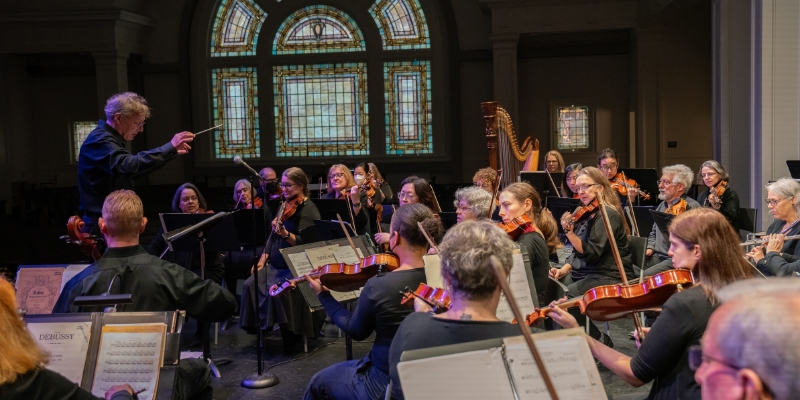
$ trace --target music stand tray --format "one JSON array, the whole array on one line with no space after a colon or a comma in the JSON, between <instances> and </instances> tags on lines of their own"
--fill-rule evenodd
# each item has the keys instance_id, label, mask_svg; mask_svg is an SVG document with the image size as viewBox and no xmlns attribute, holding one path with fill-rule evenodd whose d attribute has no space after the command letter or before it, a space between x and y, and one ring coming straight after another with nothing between
<instances>
[{"instance_id":1,"label":"music stand tray","mask_svg":"<svg viewBox=\"0 0 800 400\"><path fill-rule=\"evenodd\" d=\"M347 238L338 220L333 221L323 220L317 220L313 220L316 233L316 239L319 241L342 239ZM349 234L353 237L357 235L349 222L343 221L344 225L349 229Z\"/></svg>"},{"instance_id":2,"label":"music stand tray","mask_svg":"<svg viewBox=\"0 0 800 400\"><path fill-rule=\"evenodd\" d=\"M350 211L348 203L345 199L310 199L317 207L320 213L320 220L337 221L337 213L344 221L349 221L350 217Z\"/></svg>"},{"instance_id":3,"label":"music stand tray","mask_svg":"<svg viewBox=\"0 0 800 400\"><path fill-rule=\"evenodd\" d=\"M669 225L675 216L675 215L665 213L654 210L649 210L649 211L653 218L654 223L665 238L669 238Z\"/></svg>"},{"instance_id":4,"label":"music stand tray","mask_svg":"<svg viewBox=\"0 0 800 400\"><path fill-rule=\"evenodd\" d=\"M204 248L205 251L232 251L240 249L239 239L233 218L223 217L216 221L212 222L200 229L203 233L205 239ZM182 228L190 227L210 218L217 214L194 214L172 213L161 213L160 216L163 228L165 233ZM196 233L189 233L189 234L167 243L172 251L198 251L198 237ZM252 233L252 219L250 222L250 230ZM236 212L231 215L236 215L240 212ZM262 210L255 210L263 212Z\"/></svg>"},{"instance_id":5,"label":"music stand tray","mask_svg":"<svg viewBox=\"0 0 800 400\"><path fill-rule=\"evenodd\" d=\"M655 206L659 203L658 196L659 191L657 182L659 178L658 172L652 168L621 168L620 171L624 173L627 178L635 180L639 185L639 187L650 195L650 200L645 200L638 196L638 201L634 200L634 205L650 205Z\"/></svg>"},{"instance_id":6,"label":"music stand tray","mask_svg":"<svg viewBox=\"0 0 800 400\"><path fill-rule=\"evenodd\" d=\"M536 189L539 194L541 199L546 199L547 197L560 195L560 190L557 186L553 186L553 184L558 185L562 182L564 173L549 173L552 177L552 183L546 171L527 171L525 172L520 172L519 180L524 182L526 181L532 185Z\"/></svg>"}]
</instances>

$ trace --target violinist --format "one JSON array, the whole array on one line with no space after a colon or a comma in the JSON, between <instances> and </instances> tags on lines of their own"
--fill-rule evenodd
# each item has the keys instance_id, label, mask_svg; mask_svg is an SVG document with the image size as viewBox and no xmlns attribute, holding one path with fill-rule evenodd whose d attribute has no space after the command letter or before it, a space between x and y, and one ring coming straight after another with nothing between
<instances>
[{"instance_id":1,"label":"violinist","mask_svg":"<svg viewBox=\"0 0 800 400\"><path fill-rule=\"evenodd\" d=\"M382 204L396 204L394 194L390 186L386 181L374 163L360 163L354 170L356 181L358 183L358 175L363 174L365 179L374 183L380 190L382 197Z\"/></svg>"},{"instance_id":2,"label":"violinist","mask_svg":"<svg viewBox=\"0 0 800 400\"><path fill-rule=\"evenodd\" d=\"M576 181L578 172L583 168L583 164L579 163L574 163L567 166L564 171L564 179L561 185L561 190L565 197L574 199L579 198L576 187Z\"/></svg>"},{"instance_id":3,"label":"violinist","mask_svg":"<svg viewBox=\"0 0 800 400\"><path fill-rule=\"evenodd\" d=\"M417 312L410 315L402 322L393 340L389 354L389 360L393 397L400 400L404 398L397 368L401 354L405 351L481 340L519 335L518 327L497 318L496 314L501 295L501 290L488 259L492 256L497 257L505 275L509 274L513 261L512 254L517 247L507 234L489 220L461 222L448 231L439 247L442 278L452 297L452 301L448 310L439 314ZM417 298L414 304L416 311L427 311L431 308Z\"/></svg>"},{"instance_id":4,"label":"violinist","mask_svg":"<svg viewBox=\"0 0 800 400\"><path fill-rule=\"evenodd\" d=\"M701 208L685 212L675 218L670 226L670 245L669 252L675 267L692 270L695 280L695 286L672 295L663 306L662 314L650 329L644 328L645 337L636 355L631 358L592 338L586 338L595 358L632 386L638 387L654 380L648 399L701 399L701 390L695 381L688 362L688 348L699 343L712 312L718 304L715 294L719 289L735 281L752 277L752 268L744 259L744 252L739 245L739 236L719 212ZM563 328L573 328L579 325L570 313L555 307L549 316Z\"/></svg>"},{"instance_id":5,"label":"violinist","mask_svg":"<svg viewBox=\"0 0 800 400\"><path fill-rule=\"evenodd\" d=\"M600 170L593 167L587 167L580 170L577 177L576 188L584 207L572 215L565 213L561 219L561 224L574 251L568 256L564 266L551 272L556 280L570 273L573 283L568 285L569 296L578 296L597 286L615 284L622 280L615 262L611 247L599 209L598 192L607 203L605 206L623 264L627 274L633 276L631 256L628 246L629 229L623 217L619 199ZM589 332L592 337L611 345L611 339L605 334L601 333L593 323L589 323ZM574 309L571 310L584 327L588 320Z\"/></svg>"},{"instance_id":6,"label":"violinist","mask_svg":"<svg viewBox=\"0 0 800 400\"><path fill-rule=\"evenodd\" d=\"M550 268L549 255L554 253L562 245L557 236L557 225L551 214L547 211L542 209L541 201L538 192L529 184L525 182L518 182L507 186L499 195L500 215L506 225L516 224L523 220L527 221L527 229L516 238L516 243L520 246L525 248L531 259L531 270L537 294L537 304L541 305L545 303L548 280L548 275Z\"/></svg>"},{"instance_id":7,"label":"violinist","mask_svg":"<svg viewBox=\"0 0 800 400\"><path fill-rule=\"evenodd\" d=\"M259 281L257 287L252 276L246 280L242 289L242 305L240 309L240 325L245 331L253 332L258 328L270 330L275 324L279 324L283 342L284 352L291 353L302 341L302 337L316 337L324 321L325 315L321 312L312 313L299 291L292 291L281 297L273 297L268 295L268 287L294 277L279 249L316 241L313 219L320 219L319 211L314 203L309 200L308 178L300 168L292 167L283 172L280 185L287 205L280 221L276 217L272 222L272 232L257 266L259 270ZM252 304L253 291L258 288L258 305ZM257 326L256 306L260 310L261 326Z\"/></svg>"},{"instance_id":8,"label":"violinist","mask_svg":"<svg viewBox=\"0 0 800 400\"><path fill-rule=\"evenodd\" d=\"M259 174L261 183L259 188L257 191L257 196L261 198L262 201L273 200L277 200L281 199L282 192L280 186L280 182L278 181L276 172L272 168L266 167L259 171Z\"/></svg>"},{"instance_id":9,"label":"violinist","mask_svg":"<svg viewBox=\"0 0 800 400\"><path fill-rule=\"evenodd\" d=\"M565 163L562 156L557 150L552 150L547 152L544 158L544 169L551 173L560 173L565 171Z\"/></svg>"},{"instance_id":10,"label":"violinist","mask_svg":"<svg viewBox=\"0 0 800 400\"><path fill-rule=\"evenodd\" d=\"M619 171L619 161L614 150L606 147L598 156L597 160L598 164L597 168L601 170L619 197L622 207L627 206L632 200L637 199L640 194L636 180L626 178L623 173Z\"/></svg>"},{"instance_id":11,"label":"violinist","mask_svg":"<svg viewBox=\"0 0 800 400\"><path fill-rule=\"evenodd\" d=\"M401 181L401 189L398 195L400 208L406 205L411 204L420 203L428 207L435 216L439 211L434 192L430 184L425 179L415 176L411 176ZM389 233L375 233L374 238L375 242L379 244L389 243Z\"/></svg>"},{"instance_id":12,"label":"violinist","mask_svg":"<svg viewBox=\"0 0 800 400\"><path fill-rule=\"evenodd\" d=\"M337 399L364 400L384 398L389 379L389 349L400 323L414 310L401 304L402 292L406 287L416 288L421 283L426 281L423 258L428 248L428 242L418 226L420 222L435 242L441 239L443 228L440 222L428 208L420 204L410 204L399 208L393 215L390 226L389 250L399 257L400 267L390 272L379 274L369 279L361 291L355 311L350 311L335 299L319 281L306 275L307 280L335 324L357 340L365 340L375 333L375 340L371 350L363 359L338 363L315 374L307 388L303 399Z\"/></svg>"},{"instance_id":13,"label":"violinist","mask_svg":"<svg viewBox=\"0 0 800 400\"><path fill-rule=\"evenodd\" d=\"M368 164L364 163L360 163L354 169L354 179L356 184L367 196L366 209L368 216L370 228L371 232L378 232L378 219L382 217L383 209L383 205L386 201L384 193L381 187L386 182L380 182L376 181L371 172Z\"/></svg>"},{"instance_id":14,"label":"violinist","mask_svg":"<svg viewBox=\"0 0 800 400\"><path fill-rule=\"evenodd\" d=\"M456 211L458 224L471 220L479 220L488 219L491 202L491 195L484 190L476 186L460 188L455 192L455 199L454 204Z\"/></svg>"},{"instance_id":15,"label":"violinist","mask_svg":"<svg viewBox=\"0 0 800 400\"><path fill-rule=\"evenodd\" d=\"M367 212L368 198L367 194L359 189L349 169L344 164L336 164L331 166L328 172L327 193L322 197L326 199L343 199L347 198L351 207L353 221L348 220L350 216L341 216L350 222L355 224L354 229L358 235L369 234L369 217Z\"/></svg>"},{"instance_id":16,"label":"violinist","mask_svg":"<svg viewBox=\"0 0 800 400\"><path fill-rule=\"evenodd\" d=\"M234 189L233 199L235 203L234 209L251 209L253 206L253 202L251 202L252 186L248 179L241 179L236 182ZM263 204L261 198L255 197L255 208L261 208Z\"/></svg>"},{"instance_id":17,"label":"violinist","mask_svg":"<svg viewBox=\"0 0 800 400\"><path fill-rule=\"evenodd\" d=\"M800 262L796 261L800 253L800 247L797 240L784 241L784 236L792 236L800 234L800 183L790 178L782 178L766 186L768 194L766 201L774 220L765 232L769 235L765 250L758 246L754 247L746 256L755 262L759 270L767 276L774 275L782 276L800 270Z\"/></svg>"},{"instance_id":18,"label":"violinist","mask_svg":"<svg viewBox=\"0 0 800 400\"><path fill-rule=\"evenodd\" d=\"M737 224L739 204L739 198L737 193L729 184L729 175L719 162L712 160L702 163L700 176L708 189L698 195L697 202L705 207L710 207L720 211L736 230Z\"/></svg>"},{"instance_id":19,"label":"violinist","mask_svg":"<svg viewBox=\"0 0 800 400\"><path fill-rule=\"evenodd\" d=\"M688 189L694 180L694 174L690 168L682 164L678 164L662 168L662 175L658 183L659 193L658 198L662 201L655 210L674 215L678 215L688 210L700 208L700 204L686 195ZM672 269L672 261L668 254L669 246L669 239L665 237L654 223L647 242L645 266L645 275L650 276Z\"/></svg>"}]
</instances>

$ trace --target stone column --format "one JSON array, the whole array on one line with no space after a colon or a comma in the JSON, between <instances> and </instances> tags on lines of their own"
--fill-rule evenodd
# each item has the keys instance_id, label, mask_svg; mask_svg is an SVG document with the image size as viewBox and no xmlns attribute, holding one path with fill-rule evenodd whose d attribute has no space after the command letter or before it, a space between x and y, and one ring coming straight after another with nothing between
<instances>
[{"instance_id":1,"label":"stone column","mask_svg":"<svg viewBox=\"0 0 800 400\"><path fill-rule=\"evenodd\" d=\"M494 34L490 36L493 44L493 50L494 100L509 113L513 121L518 121L518 98L517 87L518 83L517 74L517 49L519 38L519 33L510 33L506 34Z\"/></svg>"},{"instance_id":2,"label":"stone column","mask_svg":"<svg viewBox=\"0 0 800 400\"><path fill-rule=\"evenodd\" d=\"M117 51L98 51L92 53L95 60L96 70L97 90L99 110L101 115L107 99L112 95L118 93L128 91L127 62L130 53Z\"/></svg>"},{"instance_id":3,"label":"stone column","mask_svg":"<svg viewBox=\"0 0 800 400\"><path fill-rule=\"evenodd\" d=\"M663 154L661 150L662 145L659 96L660 77L659 62L662 31L661 27L650 27L636 30L637 60L637 95L638 99L637 110L637 136L638 142L636 148L630 150L637 153L637 167L655 168L660 169L663 165Z\"/></svg>"}]
</instances>

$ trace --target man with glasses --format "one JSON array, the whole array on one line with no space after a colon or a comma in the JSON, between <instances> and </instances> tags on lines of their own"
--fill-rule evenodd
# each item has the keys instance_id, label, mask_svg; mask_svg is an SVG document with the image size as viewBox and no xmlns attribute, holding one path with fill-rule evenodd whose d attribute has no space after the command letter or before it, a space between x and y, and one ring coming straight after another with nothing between
<instances>
[{"instance_id":1,"label":"man with glasses","mask_svg":"<svg viewBox=\"0 0 800 400\"><path fill-rule=\"evenodd\" d=\"M269 167L266 167L258 171L261 179L261 184L258 190L257 196L261 198L266 205L267 200L281 199L281 188L275 170Z\"/></svg>"},{"instance_id":2,"label":"man with glasses","mask_svg":"<svg viewBox=\"0 0 800 400\"><path fill-rule=\"evenodd\" d=\"M800 328L800 282L791 278L772 278L767 280L757 278L749 280L736 282L720 290L717 297L724 303L712 314L700 345L689 347L689 366L696 371L695 379L701 386L702 398L719 400L738 399L753 400L764 399L787 400L800 398L800 348L795 344L797 332Z\"/></svg>"},{"instance_id":3,"label":"man with glasses","mask_svg":"<svg viewBox=\"0 0 800 400\"><path fill-rule=\"evenodd\" d=\"M659 193L658 198L662 201L655 210L675 215L679 212L702 207L694 199L687 197L686 193L694 180L694 174L690 168L682 164L678 164L662 168L662 175L658 183ZM669 248L669 238L664 236L654 223L648 239L646 254L645 275L649 276L672 269L672 260L668 254Z\"/></svg>"},{"instance_id":4,"label":"man with glasses","mask_svg":"<svg viewBox=\"0 0 800 400\"><path fill-rule=\"evenodd\" d=\"M134 139L137 134L143 131L145 121L151 114L145 98L131 91L114 95L108 99L104 109L106 117L105 121L100 120L97 127L91 132L81 146L78 161L78 185L81 204L80 209L84 212L83 220L86 224L83 231L94 235L101 236L96 220L100 217L104 198L114 190L123 189L133 189L133 180L158 169L179 154L187 154L191 148L189 143L193 141L194 134L190 132L182 132L175 135L170 142L151 150L131 154L125 147L128 142Z\"/></svg>"}]
</instances>

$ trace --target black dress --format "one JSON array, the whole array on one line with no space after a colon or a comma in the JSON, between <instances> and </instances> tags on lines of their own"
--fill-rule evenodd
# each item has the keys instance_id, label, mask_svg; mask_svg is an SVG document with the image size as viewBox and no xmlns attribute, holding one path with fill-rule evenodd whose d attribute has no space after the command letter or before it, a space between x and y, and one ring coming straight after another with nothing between
<instances>
[{"instance_id":1,"label":"black dress","mask_svg":"<svg viewBox=\"0 0 800 400\"><path fill-rule=\"evenodd\" d=\"M308 337L316 337L325 319L325 312L311 312L305 300L299 291L289 291L278 297L269 296L268 289L273 285L294 277L279 249L291 247L288 241L273 233L272 240L266 244L269 256L265 267L259 271L258 295L258 308L260 312L261 321L260 328L269 329L275 324L286 324L285 327L295 333ZM295 237L296 245L316 242L313 220L321 218L318 209L311 201L306 200L303 204L299 205L295 213L283 222L284 227ZM257 316L253 303L254 277L250 276L243 285L239 325L246 329L256 327Z\"/></svg>"},{"instance_id":2,"label":"black dress","mask_svg":"<svg viewBox=\"0 0 800 400\"><path fill-rule=\"evenodd\" d=\"M722 213L732 226L736 229L738 229L738 221L739 197L735 190L731 187L727 186L721 198L722 203L718 211ZM708 189L698 195L697 202L704 207L713 208L713 207L707 200L711 189Z\"/></svg>"},{"instance_id":3,"label":"black dress","mask_svg":"<svg viewBox=\"0 0 800 400\"><path fill-rule=\"evenodd\" d=\"M42 369L38 370L31 370L22 375L17 377L13 382L0 385L0 399L8 400L100 400L100 398L94 396L89 392L57 373L47 369ZM129 400L134 397L128 392L123 390L113 394L111 400Z\"/></svg>"},{"instance_id":4,"label":"black dress","mask_svg":"<svg viewBox=\"0 0 800 400\"><path fill-rule=\"evenodd\" d=\"M547 304L547 295L548 278L550 267L548 247L545 240L539 232L529 232L521 235L517 238L517 243L520 247L524 247L529 255L531 262L531 271L537 293L536 294L536 307L542 307Z\"/></svg>"}]
</instances>

